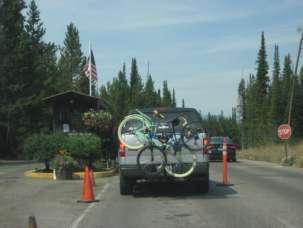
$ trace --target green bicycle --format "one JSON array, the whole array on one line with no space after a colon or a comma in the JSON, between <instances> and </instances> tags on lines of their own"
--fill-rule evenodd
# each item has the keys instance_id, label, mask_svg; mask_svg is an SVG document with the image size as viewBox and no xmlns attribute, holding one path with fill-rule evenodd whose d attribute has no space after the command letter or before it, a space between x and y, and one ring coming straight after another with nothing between
<instances>
[{"instance_id":1,"label":"green bicycle","mask_svg":"<svg viewBox=\"0 0 303 228\"><path fill-rule=\"evenodd\" d=\"M139 150L137 157L137 164L144 173L149 177L157 176L160 174L166 173L177 178L184 178L192 174L196 166L197 160L196 151L202 151L202 135L203 135L201 123L197 122L188 122L186 118L182 114L173 118L173 119L164 121L164 116L155 110L153 115L160 121L153 121L153 119L140 111L141 110L136 110L137 114L128 115L123 119L118 128L118 137L121 143L130 149L135 150Z\"/></svg>"}]
</instances>

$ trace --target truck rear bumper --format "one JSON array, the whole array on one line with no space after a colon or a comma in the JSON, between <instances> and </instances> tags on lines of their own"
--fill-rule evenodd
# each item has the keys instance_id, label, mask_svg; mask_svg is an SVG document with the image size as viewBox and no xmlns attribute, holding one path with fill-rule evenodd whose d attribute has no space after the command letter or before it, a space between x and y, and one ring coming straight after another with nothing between
<instances>
[{"instance_id":1,"label":"truck rear bumper","mask_svg":"<svg viewBox=\"0 0 303 228\"><path fill-rule=\"evenodd\" d=\"M137 165L120 165L119 170L120 172L121 173L119 174L132 179L143 179L147 177L145 175L142 171ZM209 172L209 163L207 162L201 162L203 163L198 163L192 175L189 176L189 178L196 178L208 176ZM173 178L165 174L159 174L159 176L155 177L152 178L155 179L167 179L167 178L171 179Z\"/></svg>"}]
</instances>

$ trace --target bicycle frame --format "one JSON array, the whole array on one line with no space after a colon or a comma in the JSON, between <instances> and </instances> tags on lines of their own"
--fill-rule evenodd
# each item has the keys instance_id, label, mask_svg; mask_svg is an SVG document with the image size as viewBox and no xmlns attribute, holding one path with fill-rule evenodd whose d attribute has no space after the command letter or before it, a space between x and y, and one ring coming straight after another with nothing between
<instances>
[{"instance_id":1,"label":"bicycle frame","mask_svg":"<svg viewBox=\"0 0 303 228\"><path fill-rule=\"evenodd\" d=\"M146 129L138 129L135 133L136 137L140 140L144 141L148 141L148 143L153 144L159 147L163 147L164 146L166 150L172 147L175 152L176 150L174 146L178 140L177 140L175 131L173 126L172 125L173 135L173 143L164 143L160 142L158 138L154 136L156 136L156 128L158 125L148 116L139 110L137 108L136 111L139 114L134 114L132 115L140 118L143 119L143 120L148 127L150 131L148 133L148 138L142 131Z\"/></svg>"}]
</instances>

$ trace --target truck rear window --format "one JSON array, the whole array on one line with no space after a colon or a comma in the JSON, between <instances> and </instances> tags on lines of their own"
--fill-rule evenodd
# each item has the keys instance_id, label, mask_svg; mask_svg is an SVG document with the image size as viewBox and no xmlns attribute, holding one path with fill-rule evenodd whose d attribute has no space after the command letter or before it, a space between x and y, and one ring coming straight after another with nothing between
<instances>
[{"instance_id":1,"label":"truck rear window","mask_svg":"<svg viewBox=\"0 0 303 228\"><path fill-rule=\"evenodd\" d=\"M201 118L198 112L194 109L170 108L172 109L160 110L162 109L157 109L164 117L164 119L161 119L154 117L153 110L155 109L140 109L140 111L147 115L154 121L158 123L159 123L159 131L167 131L167 132L171 131L171 128L166 123L171 121L176 118L180 116L182 116L186 119L188 123L194 123L195 126L202 129L202 123ZM182 125L183 123L181 120L179 125L175 126L175 130L177 133L182 131L183 127ZM130 112L135 114L135 111ZM182 120L182 118L179 119Z\"/></svg>"}]
</instances>

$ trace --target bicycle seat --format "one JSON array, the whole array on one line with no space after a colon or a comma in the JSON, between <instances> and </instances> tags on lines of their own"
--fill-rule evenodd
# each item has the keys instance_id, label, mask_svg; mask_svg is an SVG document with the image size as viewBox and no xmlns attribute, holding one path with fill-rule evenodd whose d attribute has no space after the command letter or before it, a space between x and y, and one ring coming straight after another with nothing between
<instances>
[{"instance_id":1,"label":"bicycle seat","mask_svg":"<svg viewBox=\"0 0 303 228\"><path fill-rule=\"evenodd\" d=\"M173 127L174 126L175 127L179 125L181 122L180 116L176 116L171 118L166 120L165 122L167 123L171 123ZM184 116L183 118L185 119Z\"/></svg>"},{"instance_id":2,"label":"bicycle seat","mask_svg":"<svg viewBox=\"0 0 303 228\"><path fill-rule=\"evenodd\" d=\"M167 143L169 141L170 137L167 135L160 135L157 137L160 142L163 143Z\"/></svg>"}]
</instances>

